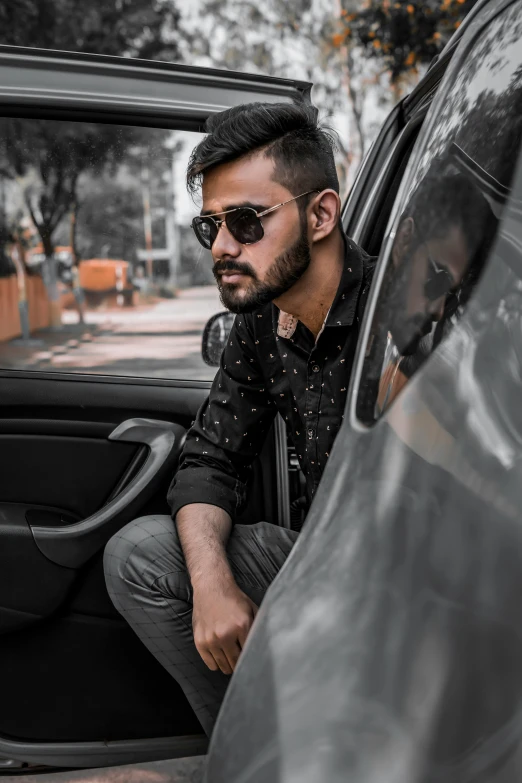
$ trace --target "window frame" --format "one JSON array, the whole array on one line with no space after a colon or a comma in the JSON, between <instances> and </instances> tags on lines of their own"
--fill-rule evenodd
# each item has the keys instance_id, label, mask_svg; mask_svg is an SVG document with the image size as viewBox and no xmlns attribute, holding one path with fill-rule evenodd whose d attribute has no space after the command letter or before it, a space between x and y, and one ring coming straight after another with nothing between
<instances>
[{"instance_id":1,"label":"window frame","mask_svg":"<svg viewBox=\"0 0 522 783\"><path fill-rule=\"evenodd\" d=\"M311 103L312 82L193 66L102 55L0 45L0 116L120 125L203 132L205 121L213 114L235 105L256 100ZM129 385L210 389L212 381L124 376L57 371L9 369L0 367L0 379L103 383ZM139 79L149 89L136 96L134 88ZM70 91L70 83L77 76L82 89Z\"/></svg>"}]
</instances>

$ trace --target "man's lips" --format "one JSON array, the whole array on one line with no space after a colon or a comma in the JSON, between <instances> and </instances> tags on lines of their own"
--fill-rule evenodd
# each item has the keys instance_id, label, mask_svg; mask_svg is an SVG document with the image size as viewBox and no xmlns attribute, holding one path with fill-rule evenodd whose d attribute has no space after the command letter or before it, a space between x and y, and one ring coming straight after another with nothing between
<instances>
[{"instance_id":1,"label":"man's lips","mask_svg":"<svg viewBox=\"0 0 522 783\"><path fill-rule=\"evenodd\" d=\"M234 271L232 272L225 272L220 274L220 282L223 284L231 284L235 283L240 282L242 278L247 276L243 273Z\"/></svg>"}]
</instances>

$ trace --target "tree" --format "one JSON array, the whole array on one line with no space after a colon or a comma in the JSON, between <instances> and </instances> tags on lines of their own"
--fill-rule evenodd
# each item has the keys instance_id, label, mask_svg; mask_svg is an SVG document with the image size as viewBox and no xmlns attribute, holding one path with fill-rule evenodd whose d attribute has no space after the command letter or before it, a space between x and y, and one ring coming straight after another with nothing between
<instances>
[{"instance_id":1,"label":"tree","mask_svg":"<svg viewBox=\"0 0 522 783\"><path fill-rule=\"evenodd\" d=\"M467 13L472 9L478 0L395 0L367 0L360 9L354 9L350 0L344 0L337 32L331 37L334 47L340 47L344 44L361 46L368 57L380 59L390 74L391 83L396 83L406 74L417 71L419 65L427 65L442 49Z\"/></svg>"},{"instance_id":2,"label":"tree","mask_svg":"<svg viewBox=\"0 0 522 783\"><path fill-rule=\"evenodd\" d=\"M347 64L343 60L341 51L332 45L332 37L335 31L332 21L332 0L296 0L290 3L285 0L266 0L262 3L251 0L205 0L198 22L198 37L193 40L192 52L202 63L231 69L265 73L281 77L310 80L314 84L313 101L320 108L322 119L330 119L334 114L351 115L350 126L347 130L344 144L340 142L337 158L341 179L356 159L351 141L353 137L359 138L365 130L360 119L361 92L357 92L357 106L352 103L355 94L345 78ZM364 148L364 140L358 145Z\"/></svg>"},{"instance_id":3,"label":"tree","mask_svg":"<svg viewBox=\"0 0 522 783\"><path fill-rule=\"evenodd\" d=\"M59 326L57 302L58 298L56 266L54 259L54 232L64 217L78 201L76 189L79 177L87 169L99 169L124 160L130 148L140 143L140 130L99 124L9 119L4 119L1 124L0 165L3 175L16 180L21 184L26 207L40 236L46 257L44 277L51 302L53 325ZM73 0L4 0L0 5L0 43L36 47L172 60L179 57L179 12L174 4L165 0L92 0L86 5Z\"/></svg>"},{"instance_id":4,"label":"tree","mask_svg":"<svg viewBox=\"0 0 522 783\"><path fill-rule=\"evenodd\" d=\"M91 0L87 3L80 3L76 0L3 0L0 4L0 44L4 44L62 50L157 59L176 60L180 58L179 39L180 15L176 4L165 0Z\"/></svg>"},{"instance_id":5,"label":"tree","mask_svg":"<svg viewBox=\"0 0 522 783\"><path fill-rule=\"evenodd\" d=\"M198 36L193 41L192 54L200 57L202 63L231 69L266 73L282 77L306 79L314 83L313 100L320 110L322 119L336 117L341 132L337 161L342 188L346 187L394 98L385 75L386 67L375 59L369 60L363 48L338 34L346 25L341 20L341 4L331 0L296 0L290 3L285 0L266 0L262 3L251 0L203 0L204 4L198 22ZM361 0L343 0L358 9Z\"/></svg>"},{"instance_id":6,"label":"tree","mask_svg":"<svg viewBox=\"0 0 522 783\"><path fill-rule=\"evenodd\" d=\"M88 177L81 189L81 206L78 213L77 245L80 256L84 259L106 257L134 261L135 248L143 244L143 208L139 189L128 187L108 176L100 179Z\"/></svg>"}]
</instances>

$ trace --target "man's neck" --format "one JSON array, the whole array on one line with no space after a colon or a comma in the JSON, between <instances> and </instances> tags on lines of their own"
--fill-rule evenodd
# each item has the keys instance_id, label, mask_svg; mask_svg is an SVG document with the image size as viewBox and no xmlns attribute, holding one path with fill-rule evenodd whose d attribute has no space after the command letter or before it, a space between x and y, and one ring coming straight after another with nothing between
<instances>
[{"instance_id":1,"label":"man's neck","mask_svg":"<svg viewBox=\"0 0 522 783\"><path fill-rule=\"evenodd\" d=\"M311 247L311 263L306 271L294 286L282 296L273 301L279 309L294 316L299 320L317 337L335 298L341 279L344 262L344 244L341 231L339 229L323 243L319 243Z\"/></svg>"}]
</instances>

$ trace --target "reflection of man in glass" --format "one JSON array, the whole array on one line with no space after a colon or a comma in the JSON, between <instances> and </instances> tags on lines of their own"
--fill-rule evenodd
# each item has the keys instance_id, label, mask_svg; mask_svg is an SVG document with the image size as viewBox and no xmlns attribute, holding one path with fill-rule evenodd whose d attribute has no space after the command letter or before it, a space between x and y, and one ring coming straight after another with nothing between
<instances>
[{"instance_id":1,"label":"reflection of man in glass","mask_svg":"<svg viewBox=\"0 0 522 783\"><path fill-rule=\"evenodd\" d=\"M478 189L467 177L459 173L442 176L435 172L423 179L412 196L399 222L391 254L393 277L390 281L389 296L389 331L397 349L405 357L416 353L422 339L432 331L433 324L440 321L457 307L460 296L476 259L480 237L483 236L483 224L489 211L486 201Z\"/></svg>"},{"instance_id":2,"label":"reflection of man in glass","mask_svg":"<svg viewBox=\"0 0 522 783\"><path fill-rule=\"evenodd\" d=\"M462 173L443 174L441 164L432 167L430 172L418 185L401 216L393 244L382 310L379 321L386 330L376 345L374 356L380 366L375 414L382 413L391 403L405 384L440 341L471 292L480 272L488 250L482 238L494 235L486 229L486 222L493 217L486 200L476 185Z\"/></svg>"}]
</instances>

